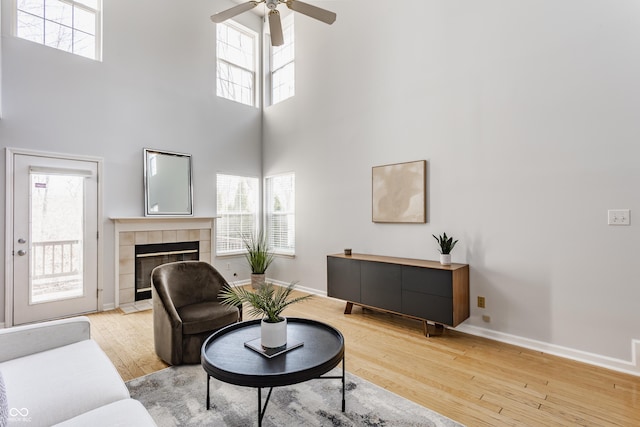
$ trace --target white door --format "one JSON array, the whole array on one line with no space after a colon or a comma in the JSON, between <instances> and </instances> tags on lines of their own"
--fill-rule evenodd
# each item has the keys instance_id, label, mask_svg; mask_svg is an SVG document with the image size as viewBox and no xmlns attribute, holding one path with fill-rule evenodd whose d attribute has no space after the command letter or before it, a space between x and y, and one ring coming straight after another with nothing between
<instances>
[{"instance_id":1,"label":"white door","mask_svg":"<svg viewBox=\"0 0 640 427\"><path fill-rule=\"evenodd\" d=\"M35 155L13 154L13 325L63 317L97 310L98 254L98 162L75 160Z\"/></svg>"}]
</instances>

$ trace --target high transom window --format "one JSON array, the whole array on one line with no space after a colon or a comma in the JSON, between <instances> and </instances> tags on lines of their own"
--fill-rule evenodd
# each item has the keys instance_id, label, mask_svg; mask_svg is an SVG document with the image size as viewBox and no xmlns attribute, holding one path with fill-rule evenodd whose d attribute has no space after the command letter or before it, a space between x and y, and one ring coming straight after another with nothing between
<instances>
[{"instance_id":1,"label":"high transom window","mask_svg":"<svg viewBox=\"0 0 640 427\"><path fill-rule=\"evenodd\" d=\"M16 16L15 35L21 38L85 57L97 60L101 60L101 20L100 16L101 0L16 0Z\"/></svg>"},{"instance_id":2,"label":"high transom window","mask_svg":"<svg viewBox=\"0 0 640 427\"><path fill-rule=\"evenodd\" d=\"M232 21L217 24L217 68L216 91L217 95L246 105L257 106L257 97L256 82L258 34Z\"/></svg>"},{"instance_id":3,"label":"high transom window","mask_svg":"<svg viewBox=\"0 0 640 427\"><path fill-rule=\"evenodd\" d=\"M271 104L275 104L295 95L295 56L294 33L294 24L293 15L289 15L283 22L284 45L272 47L271 64Z\"/></svg>"}]
</instances>

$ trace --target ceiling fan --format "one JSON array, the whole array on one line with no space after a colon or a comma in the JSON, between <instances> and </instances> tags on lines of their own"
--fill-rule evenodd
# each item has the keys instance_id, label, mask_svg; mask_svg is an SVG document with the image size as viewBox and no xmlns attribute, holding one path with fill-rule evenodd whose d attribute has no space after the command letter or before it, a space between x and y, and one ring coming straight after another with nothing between
<instances>
[{"instance_id":1,"label":"ceiling fan","mask_svg":"<svg viewBox=\"0 0 640 427\"><path fill-rule=\"evenodd\" d=\"M284 45L284 40L280 15L277 9L278 4L286 4L289 9L303 14L331 25L336 19L336 13L326 10L298 0L253 0L246 3L243 3L218 13L211 16L211 20L216 23L220 23L254 8L263 2L269 10L268 16L271 38L271 45L276 46Z\"/></svg>"}]
</instances>

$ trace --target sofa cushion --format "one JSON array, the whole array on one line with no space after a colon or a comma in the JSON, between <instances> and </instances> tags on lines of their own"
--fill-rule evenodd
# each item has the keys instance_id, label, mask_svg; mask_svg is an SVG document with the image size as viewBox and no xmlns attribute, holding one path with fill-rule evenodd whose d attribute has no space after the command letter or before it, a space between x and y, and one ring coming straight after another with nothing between
<instances>
[{"instance_id":1,"label":"sofa cushion","mask_svg":"<svg viewBox=\"0 0 640 427\"><path fill-rule=\"evenodd\" d=\"M107 404L130 397L127 388L113 365L94 340L85 340L76 343L0 363L0 369L4 376L9 408L27 409L30 427L52 425L77 416L83 413Z\"/></svg>"},{"instance_id":2,"label":"sofa cushion","mask_svg":"<svg viewBox=\"0 0 640 427\"><path fill-rule=\"evenodd\" d=\"M213 331L237 321L240 313L236 307L224 305L214 301L207 301L205 302L197 303L184 306L177 309L178 314L182 322L183 334L196 334L209 331Z\"/></svg>"},{"instance_id":3,"label":"sofa cushion","mask_svg":"<svg viewBox=\"0 0 640 427\"><path fill-rule=\"evenodd\" d=\"M81 341L90 339L90 320L86 317L72 317L74 318L61 319L39 323L16 326L4 329L0 329L0 363L9 360L48 350Z\"/></svg>"},{"instance_id":4,"label":"sofa cushion","mask_svg":"<svg viewBox=\"0 0 640 427\"><path fill-rule=\"evenodd\" d=\"M133 426L137 427L152 426L156 426L155 422L145 408L139 401L132 399L125 399L101 407L85 413L56 425L56 427L128 427Z\"/></svg>"}]
</instances>

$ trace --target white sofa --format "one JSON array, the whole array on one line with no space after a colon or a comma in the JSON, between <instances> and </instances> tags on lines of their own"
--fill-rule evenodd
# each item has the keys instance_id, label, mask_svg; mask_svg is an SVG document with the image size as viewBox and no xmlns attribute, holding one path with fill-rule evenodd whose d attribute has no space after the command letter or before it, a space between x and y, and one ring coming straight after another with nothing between
<instances>
[{"instance_id":1,"label":"white sofa","mask_svg":"<svg viewBox=\"0 0 640 427\"><path fill-rule=\"evenodd\" d=\"M155 426L154 421L140 402L130 398L129 392L114 366L95 341L90 338L90 323L87 317L65 319L4 329L0 329L0 426L53 426Z\"/></svg>"}]
</instances>

